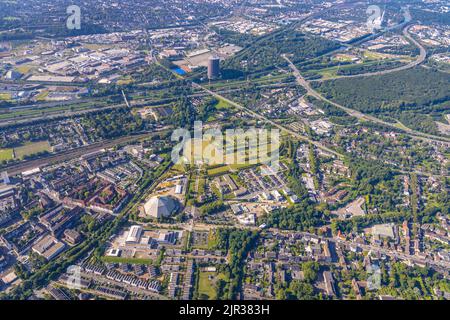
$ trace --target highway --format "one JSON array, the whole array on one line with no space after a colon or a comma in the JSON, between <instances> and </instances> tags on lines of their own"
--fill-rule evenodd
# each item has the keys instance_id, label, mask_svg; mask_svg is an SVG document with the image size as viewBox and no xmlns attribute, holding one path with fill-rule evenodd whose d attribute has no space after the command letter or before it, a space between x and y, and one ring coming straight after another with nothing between
<instances>
[{"instance_id":1,"label":"highway","mask_svg":"<svg viewBox=\"0 0 450 320\"><path fill-rule=\"evenodd\" d=\"M334 77L325 79L318 79L310 80L310 82L322 82L336 79L349 78L354 78L374 76L378 76L388 74L405 70L410 69L414 67L419 65L425 61L427 54L427 52L425 48L411 36L408 32L409 27L405 27L403 30L403 35L411 42L419 48L420 52L419 56L413 61L406 65L391 69L384 70L380 71L353 75L341 76Z\"/></svg>"},{"instance_id":2,"label":"highway","mask_svg":"<svg viewBox=\"0 0 450 320\"><path fill-rule=\"evenodd\" d=\"M44 115L29 116L23 115L17 118L13 117L0 120L0 127L7 127L13 125L21 125L38 121L47 120L53 120L71 117L81 116L86 114L110 110L127 106L129 108L137 108L150 105L163 105L177 100L177 97L170 97L165 99L155 100L148 100L144 99L134 100L133 106L129 103L128 99L124 99L124 103L114 104L103 107L96 107L88 108L77 111L70 111L69 108L53 112L45 111ZM10 111L18 111L39 109L48 107L57 106L59 102L50 102L52 103L34 104L9 108ZM294 82L277 82L266 84L256 84L257 88L285 87L290 85L294 86L297 82L293 81ZM239 88L227 89L223 89L218 92L222 93L229 93L243 90L243 86ZM90 100L81 99L79 100L73 100L64 104L74 105L75 104L81 104ZM188 97L202 97L210 94L198 92L186 96ZM105 99L111 96L108 96L100 98L94 98L94 101L100 99ZM142 93L139 91L132 93L137 94Z\"/></svg>"}]
</instances>

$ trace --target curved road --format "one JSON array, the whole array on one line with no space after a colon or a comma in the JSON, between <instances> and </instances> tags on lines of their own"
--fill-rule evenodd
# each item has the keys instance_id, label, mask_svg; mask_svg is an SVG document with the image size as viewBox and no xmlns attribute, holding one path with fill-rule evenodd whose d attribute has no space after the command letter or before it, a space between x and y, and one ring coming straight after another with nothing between
<instances>
[{"instance_id":1,"label":"curved road","mask_svg":"<svg viewBox=\"0 0 450 320\"><path fill-rule=\"evenodd\" d=\"M349 115L355 117L359 119L368 121L376 123L393 128L397 130L403 131L414 139L418 139L433 142L443 143L450 144L450 138L440 137L416 131L412 129L405 127L397 127L396 125L392 124L370 115L365 114L359 111L345 107L326 98L318 92L311 87L310 83L303 78L298 69L291 61L287 56L283 55L283 57L288 63L294 74L296 78L298 83L307 90L308 94L318 99L326 102L344 111Z\"/></svg>"},{"instance_id":2,"label":"curved road","mask_svg":"<svg viewBox=\"0 0 450 320\"><path fill-rule=\"evenodd\" d=\"M403 30L403 35L411 42L419 48L420 53L417 59L406 65L391 69L380 71L353 75L341 76L325 79L320 79L310 80L310 82L321 82L338 79L347 78L355 78L362 77L377 76L405 70L412 68L424 62L426 58L427 52L425 48L411 36L408 32L409 27L405 27Z\"/></svg>"}]
</instances>

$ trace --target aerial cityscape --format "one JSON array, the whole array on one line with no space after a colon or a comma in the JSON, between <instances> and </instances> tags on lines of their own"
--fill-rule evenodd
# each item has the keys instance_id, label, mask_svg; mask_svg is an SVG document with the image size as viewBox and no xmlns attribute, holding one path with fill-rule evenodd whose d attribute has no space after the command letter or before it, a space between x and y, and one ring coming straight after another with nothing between
<instances>
[{"instance_id":1,"label":"aerial cityscape","mask_svg":"<svg viewBox=\"0 0 450 320\"><path fill-rule=\"evenodd\" d=\"M450 3L445 0L71 0L0 0L0 300L450 300Z\"/></svg>"}]
</instances>

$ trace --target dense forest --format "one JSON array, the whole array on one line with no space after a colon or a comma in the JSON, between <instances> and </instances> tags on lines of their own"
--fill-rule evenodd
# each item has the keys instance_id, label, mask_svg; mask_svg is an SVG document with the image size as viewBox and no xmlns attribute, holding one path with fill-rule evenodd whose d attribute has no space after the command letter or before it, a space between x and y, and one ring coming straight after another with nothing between
<instances>
[{"instance_id":1,"label":"dense forest","mask_svg":"<svg viewBox=\"0 0 450 320\"><path fill-rule=\"evenodd\" d=\"M263 38L262 40L255 43L239 53L229 60L224 63L224 69L230 69L239 70L250 73L269 69L273 69L275 65L283 65L287 62L280 56L283 54L293 54L292 60L294 63L309 59L328 52L339 47L338 43L314 36L307 36L298 32L277 32Z\"/></svg>"},{"instance_id":2,"label":"dense forest","mask_svg":"<svg viewBox=\"0 0 450 320\"><path fill-rule=\"evenodd\" d=\"M210 28L215 31L222 39L225 42L234 44L238 46L243 47L250 45L256 38L256 37L250 34L240 33L225 29L214 27Z\"/></svg>"},{"instance_id":3,"label":"dense forest","mask_svg":"<svg viewBox=\"0 0 450 320\"><path fill-rule=\"evenodd\" d=\"M358 120L354 117L350 116L344 111L326 102L317 99L311 96L306 96L306 100L319 108L324 111L325 115L333 122L340 125L347 125L356 124Z\"/></svg>"},{"instance_id":4,"label":"dense forest","mask_svg":"<svg viewBox=\"0 0 450 320\"><path fill-rule=\"evenodd\" d=\"M379 116L389 117L406 122L415 129L435 133L436 128L431 118L439 119L450 111L450 75L439 71L417 67L417 68L401 71L395 73L364 78L356 78L338 79L314 84L314 86L328 98L347 107ZM415 113L413 117L407 113Z\"/></svg>"},{"instance_id":5,"label":"dense forest","mask_svg":"<svg viewBox=\"0 0 450 320\"><path fill-rule=\"evenodd\" d=\"M327 221L323 213L315 208L315 206L308 200L303 200L302 202L286 209L282 209L272 212L262 220L270 227L278 228L287 230L308 231L312 231L316 227L324 225Z\"/></svg>"},{"instance_id":6,"label":"dense forest","mask_svg":"<svg viewBox=\"0 0 450 320\"><path fill-rule=\"evenodd\" d=\"M354 75L372 72L376 72L386 70L397 68L401 66L406 65L406 63L399 61L393 60L395 61L382 61L379 63L365 64L352 66L341 68L337 71L337 75L342 76Z\"/></svg>"},{"instance_id":7,"label":"dense forest","mask_svg":"<svg viewBox=\"0 0 450 320\"><path fill-rule=\"evenodd\" d=\"M421 24L428 24L439 23L445 25L450 25L450 12L444 12L440 13L435 11L430 11L419 9L412 8L411 10L411 14L413 15L415 19L419 20Z\"/></svg>"},{"instance_id":8,"label":"dense forest","mask_svg":"<svg viewBox=\"0 0 450 320\"><path fill-rule=\"evenodd\" d=\"M106 113L91 113L81 119L81 123L85 129L88 136L93 140L114 138L141 131L149 128L149 123L140 118L138 115L133 115L128 108L113 109Z\"/></svg>"}]
</instances>

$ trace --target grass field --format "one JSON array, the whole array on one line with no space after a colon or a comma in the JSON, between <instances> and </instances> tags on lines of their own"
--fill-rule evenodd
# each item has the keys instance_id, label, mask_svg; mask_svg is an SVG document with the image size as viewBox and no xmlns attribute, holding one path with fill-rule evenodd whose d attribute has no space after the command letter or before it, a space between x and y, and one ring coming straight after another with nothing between
<instances>
[{"instance_id":1,"label":"grass field","mask_svg":"<svg viewBox=\"0 0 450 320\"><path fill-rule=\"evenodd\" d=\"M0 161L5 160L9 160L13 159L13 149L0 149Z\"/></svg>"},{"instance_id":2,"label":"grass field","mask_svg":"<svg viewBox=\"0 0 450 320\"><path fill-rule=\"evenodd\" d=\"M337 55L333 57L333 60L344 62L352 62L352 60L354 57L353 55L347 54L337 54Z\"/></svg>"},{"instance_id":3,"label":"grass field","mask_svg":"<svg viewBox=\"0 0 450 320\"><path fill-rule=\"evenodd\" d=\"M368 60L378 60L388 58L389 56L384 54L372 51L365 50L363 53L364 58L366 58Z\"/></svg>"},{"instance_id":4,"label":"grass field","mask_svg":"<svg viewBox=\"0 0 450 320\"><path fill-rule=\"evenodd\" d=\"M215 285L216 281L221 279L227 281L226 277L223 273L217 274L214 272L200 272L199 276L198 291L198 292L200 298L200 295L204 295L208 296L208 300L214 300L217 298L216 295Z\"/></svg>"},{"instance_id":5,"label":"grass field","mask_svg":"<svg viewBox=\"0 0 450 320\"><path fill-rule=\"evenodd\" d=\"M11 94L7 93L1 93L0 96L0 100L11 100Z\"/></svg>"},{"instance_id":6,"label":"grass field","mask_svg":"<svg viewBox=\"0 0 450 320\"><path fill-rule=\"evenodd\" d=\"M138 264L142 264L149 265L153 263L154 262L150 259L140 259L134 258L114 257L105 257L107 256L103 257L102 256L101 260L107 263L119 263Z\"/></svg>"},{"instance_id":7,"label":"grass field","mask_svg":"<svg viewBox=\"0 0 450 320\"><path fill-rule=\"evenodd\" d=\"M214 107L218 110L229 109L231 107L227 102L223 100L219 100L219 103Z\"/></svg>"},{"instance_id":8,"label":"grass field","mask_svg":"<svg viewBox=\"0 0 450 320\"><path fill-rule=\"evenodd\" d=\"M231 165L229 166L232 171L237 171L253 167L258 165L260 164L234 164L236 165Z\"/></svg>"},{"instance_id":9,"label":"grass field","mask_svg":"<svg viewBox=\"0 0 450 320\"><path fill-rule=\"evenodd\" d=\"M200 272L199 279L199 296L203 294L207 296L209 300L213 300L216 299L216 293L214 289L213 282L212 284L213 281L209 279L210 275L212 277L216 276L214 272Z\"/></svg>"},{"instance_id":10,"label":"grass field","mask_svg":"<svg viewBox=\"0 0 450 320\"><path fill-rule=\"evenodd\" d=\"M37 101L42 101L46 100L47 96L48 98L49 92L50 91L44 91L40 93L36 98Z\"/></svg>"},{"instance_id":11,"label":"grass field","mask_svg":"<svg viewBox=\"0 0 450 320\"><path fill-rule=\"evenodd\" d=\"M204 140L192 139L184 145L183 155L186 159L188 163L194 163L196 159L204 162L202 163L208 166L207 176L214 176L247 168L264 163L268 157L266 153L276 149L276 144L275 143L259 141L258 145L250 148L243 143L243 139L239 139L237 142L223 141L211 141L206 138ZM225 148L228 144L230 145L234 144L235 148L234 153L231 158L231 153L227 156ZM228 163L239 163L237 164L226 164ZM261 154L257 155L259 151Z\"/></svg>"},{"instance_id":12,"label":"grass field","mask_svg":"<svg viewBox=\"0 0 450 320\"><path fill-rule=\"evenodd\" d=\"M346 69L350 69L356 67L367 66L371 66L376 65L380 63L379 60L381 59L369 59L362 63L351 64L339 66L335 66L317 70L311 70L322 76L322 79L326 80L328 79L335 78L339 76L337 73L341 68L341 70ZM392 59L385 59L382 63L386 62L386 63L398 61L405 62L404 60ZM364 73L366 72L362 72L360 73Z\"/></svg>"},{"instance_id":13,"label":"grass field","mask_svg":"<svg viewBox=\"0 0 450 320\"><path fill-rule=\"evenodd\" d=\"M209 176L214 176L229 173L231 170L228 165L226 166L222 166L211 169L207 171Z\"/></svg>"},{"instance_id":14,"label":"grass field","mask_svg":"<svg viewBox=\"0 0 450 320\"><path fill-rule=\"evenodd\" d=\"M212 165L216 164L215 161L216 161L215 156L217 151L220 144L213 141L212 142L205 139L206 140L191 139L190 143L187 143L185 146L184 154L188 159L190 163L194 163L195 155L199 158L203 158L203 160ZM209 150L206 148L210 148L215 151L211 154L205 150Z\"/></svg>"},{"instance_id":15,"label":"grass field","mask_svg":"<svg viewBox=\"0 0 450 320\"><path fill-rule=\"evenodd\" d=\"M234 164L232 165L226 165L217 167L207 170L208 176L214 177L213 176L221 175L249 168L259 165L260 164Z\"/></svg>"},{"instance_id":16,"label":"grass field","mask_svg":"<svg viewBox=\"0 0 450 320\"><path fill-rule=\"evenodd\" d=\"M21 147L15 148L14 150L16 158L22 159L23 157L28 156L42 152L46 151L51 152L52 150L50 145L48 141L40 141L42 142L37 142L28 144Z\"/></svg>"},{"instance_id":17,"label":"grass field","mask_svg":"<svg viewBox=\"0 0 450 320\"><path fill-rule=\"evenodd\" d=\"M131 76L126 76L122 78L117 81L117 84L120 85L125 85L129 84L133 82L133 80Z\"/></svg>"},{"instance_id":18,"label":"grass field","mask_svg":"<svg viewBox=\"0 0 450 320\"><path fill-rule=\"evenodd\" d=\"M17 67L16 70L21 73L24 74L28 73L33 67L34 66L28 65L22 65L24 66Z\"/></svg>"}]
</instances>

